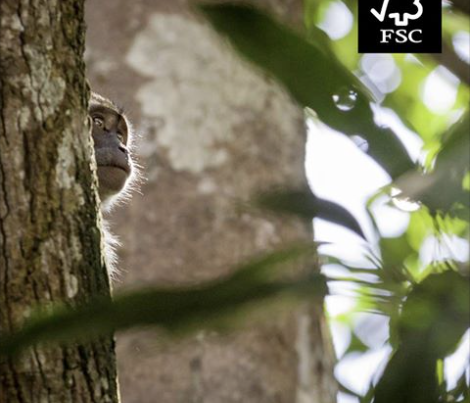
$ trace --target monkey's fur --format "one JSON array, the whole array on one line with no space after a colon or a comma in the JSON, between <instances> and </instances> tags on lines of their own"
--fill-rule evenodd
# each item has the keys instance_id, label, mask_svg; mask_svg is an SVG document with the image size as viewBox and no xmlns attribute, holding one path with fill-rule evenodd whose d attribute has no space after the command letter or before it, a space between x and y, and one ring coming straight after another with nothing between
<instances>
[{"instance_id":1,"label":"monkey's fur","mask_svg":"<svg viewBox=\"0 0 470 403\"><path fill-rule=\"evenodd\" d=\"M118 203L129 198L131 190L135 187L138 169L133 159L132 147L134 134L131 124L121 109L108 99L96 93L92 92L89 104L89 115L91 120L95 154L97 166L98 188L101 201L101 208L103 213L107 212ZM119 244L117 240L108 229L108 223L103 221L106 262L109 273L113 276L116 271L116 256L115 249Z\"/></svg>"}]
</instances>

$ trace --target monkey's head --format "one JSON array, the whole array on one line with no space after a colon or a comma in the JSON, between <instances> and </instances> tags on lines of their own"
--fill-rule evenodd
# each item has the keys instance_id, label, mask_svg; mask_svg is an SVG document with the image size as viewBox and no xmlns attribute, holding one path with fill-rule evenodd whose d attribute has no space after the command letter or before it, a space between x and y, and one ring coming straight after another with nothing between
<instances>
[{"instance_id":1,"label":"monkey's head","mask_svg":"<svg viewBox=\"0 0 470 403\"><path fill-rule=\"evenodd\" d=\"M89 106L89 113L92 123L92 135L94 142L94 146L97 165L97 172L100 198L105 207L110 206L112 200L116 199L116 196L125 194L126 187L133 173L133 165L129 148L132 134L132 130L129 122L123 113L122 110L109 100L95 93L92 93Z\"/></svg>"}]
</instances>

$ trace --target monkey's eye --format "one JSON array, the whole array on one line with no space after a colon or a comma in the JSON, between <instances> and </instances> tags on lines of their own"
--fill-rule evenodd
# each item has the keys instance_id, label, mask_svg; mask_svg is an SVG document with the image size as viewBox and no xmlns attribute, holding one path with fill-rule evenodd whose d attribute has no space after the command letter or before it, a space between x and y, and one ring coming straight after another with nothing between
<instances>
[{"instance_id":1,"label":"monkey's eye","mask_svg":"<svg viewBox=\"0 0 470 403\"><path fill-rule=\"evenodd\" d=\"M93 123L100 128L103 128L104 126L104 119L103 119L99 117L95 116L94 118L93 116Z\"/></svg>"}]
</instances>

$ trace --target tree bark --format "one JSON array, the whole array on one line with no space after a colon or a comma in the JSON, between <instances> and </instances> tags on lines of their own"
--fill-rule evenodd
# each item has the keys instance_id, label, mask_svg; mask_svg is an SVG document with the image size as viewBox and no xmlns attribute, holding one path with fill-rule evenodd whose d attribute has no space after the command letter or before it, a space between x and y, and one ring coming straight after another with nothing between
<instances>
[{"instance_id":1,"label":"tree bark","mask_svg":"<svg viewBox=\"0 0 470 403\"><path fill-rule=\"evenodd\" d=\"M96 203L97 199L96 186L92 170L92 153L87 113L88 86L84 76L83 54L85 34L83 0L5 0L0 2L0 308L0 335L14 331L39 308L46 309L57 303L75 304L86 300L92 295L109 295L109 282L100 247L99 213ZM63 347L36 347L15 358L0 358L0 403L101 403L118 401L114 344L113 338L103 338L97 342Z\"/></svg>"},{"instance_id":2,"label":"tree bark","mask_svg":"<svg viewBox=\"0 0 470 403\"><path fill-rule=\"evenodd\" d=\"M261 190L277 185L303 185L305 181L304 167L305 127L302 109L293 103L283 90L244 62L198 18L191 14L186 1L134 1L131 8L125 0L107 2L92 0L88 2L87 64L93 89L124 104L139 133L138 150L148 180L142 189L143 196L136 195L129 206L112 215L123 243L120 260L122 287L152 284L193 284L226 275L235 264L251 256L296 240L307 241L312 239L311 227L294 220L237 211L235 200L246 200ZM260 323L249 322L243 329L228 335L202 333L184 342L169 343L134 333L118 337L118 360L122 395L125 403L237 403L292 403L335 402L336 388L333 373L333 358L321 306L306 306L290 312L269 311ZM302 1L260 0L253 3L275 11L289 23L298 24L301 20Z\"/></svg>"}]
</instances>

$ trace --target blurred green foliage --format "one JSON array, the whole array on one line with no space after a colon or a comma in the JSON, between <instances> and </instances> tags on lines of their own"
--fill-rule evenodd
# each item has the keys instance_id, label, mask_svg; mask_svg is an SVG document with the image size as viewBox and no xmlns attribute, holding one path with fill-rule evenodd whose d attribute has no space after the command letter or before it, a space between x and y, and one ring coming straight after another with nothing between
<instances>
[{"instance_id":1,"label":"blurred green foliage","mask_svg":"<svg viewBox=\"0 0 470 403\"><path fill-rule=\"evenodd\" d=\"M393 350L384 371L365 394L357 393L340 384L340 390L353 396L362 403L405 403L468 402L469 395L464 371L451 389L442 374L443 360L456 349L469 325L469 259L455 256L455 243L469 238L469 106L470 94L468 84L446 60L432 55L361 55L357 53L357 13L355 0L305 0L305 33L300 34L259 10L244 5L226 4L198 6L199 10L219 33L224 36L243 57L281 83L298 103L308 109L310 118L317 119L346 135L359 135L368 141L368 154L389 173L392 181L385 189L379 189L368 205L370 217L374 224L373 200L385 196L396 210L405 198L414 207L406 211L410 219L406 232L394 238L382 237L376 226L377 248L367 247L363 255L368 265L356 265L331 256L323 256L324 262L341 267L346 274L328 280L352 284L356 303L349 313L329 318L349 325L352 337L345 354L367 352L370 348L354 327L354 314L366 312L378 314L388 319L390 336L386 342ZM199 327L218 326L236 311L250 303L282 294L308 296L325 294L325 282L319 275L287 279L273 268L305 255L309 248L295 247L254 260L241 267L230 277L192 289L153 289L115 297L114 301L100 300L78 309L63 308L53 315L36 318L17 334L0 339L0 353L11 354L36 342L83 337L136 326L158 326L172 332L186 332ZM364 237L363 232L355 218L341 206L321 199L305 190L290 189L286 183L286 189L254 197L253 204L277 213L296 214L307 221L316 216L341 225ZM379 107L392 109L404 125L421 138L425 155L421 162L413 162L393 129L376 123L374 110ZM333 39L319 28L333 5L344 7L353 23L345 33ZM469 33L469 18L446 5L444 12L444 43L456 54L452 39L460 32ZM436 77L447 82L456 95L448 105L434 104L425 91ZM431 259L425 259L424 246L431 240L437 247ZM383 72L386 66L390 70L388 76L379 81L372 71Z\"/></svg>"},{"instance_id":2,"label":"blurred green foliage","mask_svg":"<svg viewBox=\"0 0 470 403\"><path fill-rule=\"evenodd\" d=\"M469 325L469 277L468 255L463 263L453 260L454 240L469 238L469 183L470 147L470 124L468 116L469 92L467 76L459 77L460 66L453 75L448 62L430 55L381 55L382 59L357 53L357 14L355 1L305 0L304 16L306 34L303 38L275 20L248 6L232 5L210 5L201 7L202 12L218 32L225 36L244 57L276 78L300 104L314 111L313 117L347 135L358 134L368 142L370 155L388 172L394 181L387 189L378 189L375 197L386 196L390 198L390 206L403 199L414 202L407 231L395 238L380 237L378 254L371 248L364 255L373 267L354 267L343 261L327 255L326 262L342 266L351 274L335 280L356 284L357 303L349 318L343 315L342 320L351 323L354 312L367 311L379 313L390 318L390 342L394 350L382 377L363 397L343 387L343 391L353 395L362 402L392 402L427 403L443 401L465 401L468 397L464 372L453 390L447 390L442 372L442 360L456 349ZM407 128L420 136L426 156L420 166L415 168L404 157L393 130L382 125L378 127L372 118L373 110L367 103L370 98L369 91L373 94L377 106L391 108ZM321 212L313 195L309 198L303 193L290 190L261 199L264 206L274 210L320 217ZM343 37L332 40L319 29L333 7L343 7L351 15L352 25ZM446 7L444 11L444 45L456 54L452 41L458 31L468 32L470 18ZM428 89L437 80L446 80L456 93L451 105L442 105L429 98ZM430 264L422 260L424 243L431 239L446 253L436 253ZM367 347L353 331L347 352L365 352ZM328 221L337 222L354 231L353 221L343 215L341 221L336 217L327 217ZM378 82L377 78L386 69L393 71L393 80ZM398 196L389 196L392 188L399 189ZM361 85L350 73L362 79ZM375 222L374 213L370 210L371 220ZM441 61L446 62L446 68L439 65Z\"/></svg>"},{"instance_id":3,"label":"blurred green foliage","mask_svg":"<svg viewBox=\"0 0 470 403\"><path fill-rule=\"evenodd\" d=\"M304 270L301 276L293 279L285 276L286 267L292 267L292 263L301 259L301 265L314 265L315 249L312 244L294 246L255 258L235 269L233 273L227 277L196 286L167 288L155 287L118 295L112 299L99 297L94 298L82 307L59 306L44 312L38 311L17 333L0 338L0 355L15 355L25 348L43 342L60 342L84 340L135 327L157 327L174 336L183 335L196 330L214 328L222 330L231 324L227 321L247 306L277 297L283 297L289 299L308 296L322 299L326 292L326 284L323 276Z\"/></svg>"},{"instance_id":4,"label":"blurred green foliage","mask_svg":"<svg viewBox=\"0 0 470 403\"><path fill-rule=\"evenodd\" d=\"M470 124L468 114L470 95L467 75L459 76L462 65L440 67L441 58L430 55L385 55L393 63L398 79L393 88L375 92L382 107L391 108L405 125L422 139L424 156L421 169L407 173L390 185L403 191L398 197L410 197L419 204L408 212L410 219L407 229L401 236L394 238L380 237L380 256L368 256L375 269L357 268L329 257L327 261L341 264L354 275L375 273L377 280L368 285L358 284L356 307L348 314L343 314L337 319L350 324L355 312L368 310L390 317L389 341L394 349L384 373L366 394L360 395L344 388L344 392L354 395L362 402L407 402L411 403L444 402L469 402L468 378L463 369L453 389L448 388L442 373L443 358L455 351L469 325L469 258L456 257L457 242L469 244L469 206ZM351 28L347 34L328 43L329 48L346 67L374 87L368 68L369 56L357 54L357 2L353 0L337 1L305 0L305 22L308 33L322 23L332 4L346 5L353 18ZM468 16L446 4L443 10L443 41L451 53L458 54L452 40L459 34L469 35L470 21ZM426 96L426 88L437 74L452 86L456 93L454 101L439 111ZM430 264L425 262L425 243L433 239L435 246ZM370 298L378 288L389 292L386 297ZM378 189L377 196L389 194L389 189ZM351 344L355 344L355 328L351 326L353 336ZM394 205L392 196L389 205ZM470 68L466 63L467 73Z\"/></svg>"}]
</instances>

